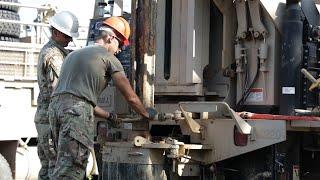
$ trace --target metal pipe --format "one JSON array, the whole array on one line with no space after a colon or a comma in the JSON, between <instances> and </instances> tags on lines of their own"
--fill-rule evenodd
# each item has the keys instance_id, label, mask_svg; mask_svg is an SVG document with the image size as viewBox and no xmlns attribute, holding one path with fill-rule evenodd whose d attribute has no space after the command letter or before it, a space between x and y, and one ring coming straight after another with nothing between
<instances>
[{"instance_id":1,"label":"metal pipe","mask_svg":"<svg viewBox=\"0 0 320 180\"><path fill-rule=\"evenodd\" d=\"M298 115L303 116L320 116L320 112L316 111L312 111L300 109L295 109L295 113Z\"/></svg>"},{"instance_id":2,"label":"metal pipe","mask_svg":"<svg viewBox=\"0 0 320 180\"><path fill-rule=\"evenodd\" d=\"M246 112L241 112L237 114L244 119L257 120L278 120L295 121L320 121L320 117L310 116L298 116L280 115L266 114L262 114Z\"/></svg>"},{"instance_id":3,"label":"metal pipe","mask_svg":"<svg viewBox=\"0 0 320 180\"><path fill-rule=\"evenodd\" d=\"M125 123L140 122L144 120L141 118L118 118L122 120L120 121L123 123Z\"/></svg>"},{"instance_id":4,"label":"metal pipe","mask_svg":"<svg viewBox=\"0 0 320 180\"><path fill-rule=\"evenodd\" d=\"M306 69L302 68L301 71L305 76L305 77L313 83L316 83L317 81Z\"/></svg>"},{"instance_id":5,"label":"metal pipe","mask_svg":"<svg viewBox=\"0 0 320 180\"><path fill-rule=\"evenodd\" d=\"M154 87L155 73L156 35L156 28L157 8L156 3L146 0L138 0L137 7L133 13L136 13L136 32L134 32L136 36L135 39L135 45L137 68L137 73L139 76L139 81L137 84L141 91L140 97L142 98L143 102L146 107L154 107Z\"/></svg>"},{"instance_id":6,"label":"metal pipe","mask_svg":"<svg viewBox=\"0 0 320 180\"><path fill-rule=\"evenodd\" d=\"M302 49L303 45L304 26L301 17L302 12L299 3L295 3L293 4L287 4L285 15L284 14L285 18L282 23L283 30L282 31L283 36L282 37L283 42L281 47L282 51L281 58L279 73L279 78L281 91L279 99L279 106L280 114L293 115L296 108L305 108L302 100L303 98L303 87L300 86L303 82L302 75L296 72L300 70L300 65L303 64L303 53Z\"/></svg>"}]
</instances>

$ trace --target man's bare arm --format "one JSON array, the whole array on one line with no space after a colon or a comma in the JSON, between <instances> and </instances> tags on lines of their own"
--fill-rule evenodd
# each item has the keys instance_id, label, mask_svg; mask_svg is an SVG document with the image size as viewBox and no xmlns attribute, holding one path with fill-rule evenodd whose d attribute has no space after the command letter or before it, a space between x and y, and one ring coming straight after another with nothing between
<instances>
[{"instance_id":1,"label":"man's bare arm","mask_svg":"<svg viewBox=\"0 0 320 180\"><path fill-rule=\"evenodd\" d=\"M147 111L139 98L133 90L128 80L125 75L121 72L116 72L112 74L112 78L115 84L115 85L122 94L131 107L138 113L144 117L149 119L149 115Z\"/></svg>"},{"instance_id":2,"label":"man's bare arm","mask_svg":"<svg viewBox=\"0 0 320 180\"><path fill-rule=\"evenodd\" d=\"M103 118L105 119L109 117L109 112L107 112L100 107L99 106L95 106L94 111L94 115L98 117Z\"/></svg>"}]
</instances>

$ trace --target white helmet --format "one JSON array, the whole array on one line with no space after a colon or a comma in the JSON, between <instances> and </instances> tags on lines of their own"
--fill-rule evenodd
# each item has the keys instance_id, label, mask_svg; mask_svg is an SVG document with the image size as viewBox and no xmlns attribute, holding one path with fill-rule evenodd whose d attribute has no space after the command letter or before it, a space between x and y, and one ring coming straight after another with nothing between
<instances>
[{"instance_id":1,"label":"white helmet","mask_svg":"<svg viewBox=\"0 0 320 180\"><path fill-rule=\"evenodd\" d=\"M80 35L79 34L78 30L79 24L77 17L75 15L68 11L63 11L56 14L49 20L49 24L56 29L61 32L68 36L75 38L76 38Z\"/></svg>"}]
</instances>

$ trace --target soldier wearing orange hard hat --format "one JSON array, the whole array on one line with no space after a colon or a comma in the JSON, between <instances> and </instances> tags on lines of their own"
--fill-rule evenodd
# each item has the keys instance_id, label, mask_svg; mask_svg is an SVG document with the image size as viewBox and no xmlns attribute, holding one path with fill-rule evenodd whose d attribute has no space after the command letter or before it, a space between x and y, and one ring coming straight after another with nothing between
<instances>
[{"instance_id":1,"label":"soldier wearing orange hard hat","mask_svg":"<svg viewBox=\"0 0 320 180\"><path fill-rule=\"evenodd\" d=\"M103 21L103 25L109 26L110 27L114 30L118 37L120 37L123 42L123 45L127 46L128 45L129 45L130 28L129 24L125 19L121 17L113 16L114 17L107 18L107 19Z\"/></svg>"},{"instance_id":2,"label":"soldier wearing orange hard hat","mask_svg":"<svg viewBox=\"0 0 320 180\"><path fill-rule=\"evenodd\" d=\"M96 39L96 44L74 51L67 56L62 68L59 81L53 94L50 106L49 119L55 143L60 145L57 147L56 168L52 177L55 179L71 178L76 179L83 179L85 172L89 151L93 148L94 136L94 115L105 119L113 124L119 123L116 115L110 112L106 112L101 108L97 106L97 100L100 94L106 87L108 82L112 79L115 86L122 94L132 108L143 117L143 120L151 120L155 118L156 114L156 110L152 108L145 108L139 98L133 90L124 72L124 70L120 62L114 55L118 53L122 50L122 46L129 45L130 28L128 22L121 17L110 17L104 21L99 29L99 34ZM78 154L82 154L81 158Z\"/></svg>"}]
</instances>

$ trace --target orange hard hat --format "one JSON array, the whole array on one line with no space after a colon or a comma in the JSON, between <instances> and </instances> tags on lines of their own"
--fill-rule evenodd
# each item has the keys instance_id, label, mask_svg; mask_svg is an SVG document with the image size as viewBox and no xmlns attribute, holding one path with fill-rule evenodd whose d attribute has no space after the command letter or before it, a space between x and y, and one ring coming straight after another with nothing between
<instances>
[{"instance_id":1,"label":"orange hard hat","mask_svg":"<svg viewBox=\"0 0 320 180\"><path fill-rule=\"evenodd\" d=\"M118 16L113 16L104 20L103 23L104 24L111 27L111 28L115 30L117 35L119 35L125 46L129 45L130 27L129 23L123 18Z\"/></svg>"}]
</instances>

